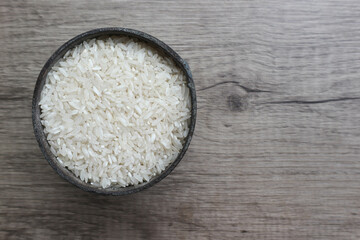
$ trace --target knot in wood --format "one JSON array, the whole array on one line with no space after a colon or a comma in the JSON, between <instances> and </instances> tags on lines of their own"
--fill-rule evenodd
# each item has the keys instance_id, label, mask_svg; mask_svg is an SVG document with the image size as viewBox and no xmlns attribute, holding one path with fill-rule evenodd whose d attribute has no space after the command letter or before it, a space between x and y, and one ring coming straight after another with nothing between
<instances>
[{"instance_id":1,"label":"knot in wood","mask_svg":"<svg viewBox=\"0 0 360 240\"><path fill-rule=\"evenodd\" d=\"M229 111L241 112L239 111L244 111L246 108L246 96L241 96L237 94L232 94L227 97L228 108L231 110Z\"/></svg>"}]
</instances>

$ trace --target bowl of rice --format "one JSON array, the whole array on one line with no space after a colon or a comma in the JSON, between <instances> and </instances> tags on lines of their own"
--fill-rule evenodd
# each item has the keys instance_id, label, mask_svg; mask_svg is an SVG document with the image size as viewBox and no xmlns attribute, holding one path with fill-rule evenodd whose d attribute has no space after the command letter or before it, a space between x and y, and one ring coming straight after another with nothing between
<instances>
[{"instance_id":1,"label":"bowl of rice","mask_svg":"<svg viewBox=\"0 0 360 240\"><path fill-rule=\"evenodd\" d=\"M101 28L82 33L65 43L50 57L39 74L35 87L32 105L32 117L35 136L46 160L59 175L76 186L86 191L109 195L122 195L134 193L152 186L168 175L182 159L189 146L195 128L196 112L196 96L194 84L189 66L178 54L167 45L153 36L136 30L123 28Z\"/></svg>"}]
</instances>

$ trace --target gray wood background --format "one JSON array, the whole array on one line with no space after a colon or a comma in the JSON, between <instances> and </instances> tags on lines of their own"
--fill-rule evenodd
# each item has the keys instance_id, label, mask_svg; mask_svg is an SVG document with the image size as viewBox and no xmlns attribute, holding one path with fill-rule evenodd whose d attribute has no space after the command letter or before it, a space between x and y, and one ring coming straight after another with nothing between
<instances>
[{"instance_id":1,"label":"gray wood background","mask_svg":"<svg viewBox=\"0 0 360 240\"><path fill-rule=\"evenodd\" d=\"M360 239L360 2L356 0L289 1L285 0L181 1L22 1L0 0L0 239L243 239L292 240L309 239ZM59 46L79 33L99 27L110 26L128 27L144 31L159 38L168 44L187 60L192 69L198 96L198 118L195 135L187 155L171 175L152 188L131 196L119 197L100 196L84 192L61 179L45 161L34 138L31 120L31 98L37 76L44 63Z\"/></svg>"}]
</instances>

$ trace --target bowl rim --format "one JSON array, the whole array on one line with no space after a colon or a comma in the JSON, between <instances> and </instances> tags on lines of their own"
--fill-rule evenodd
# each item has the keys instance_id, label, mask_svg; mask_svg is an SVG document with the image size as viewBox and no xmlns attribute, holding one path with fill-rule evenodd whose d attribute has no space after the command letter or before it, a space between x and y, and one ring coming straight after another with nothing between
<instances>
[{"instance_id":1,"label":"bowl rim","mask_svg":"<svg viewBox=\"0 0 360 240\"><path fill-rule=\"evenodd\" d=\"M190 144L195 128L197 109L197 104L195 87L191 71L189 65L171 48L166 44L158 39L144 32L128 28L114 27L98 28L80 34L67 41L56 50L47 61L40 72L35 85L32 102L32 120L35 137L42 152L45 158L49 164L61 177L84 191L91 192L103 195L115 195L115 196L132 194L148 188L159 182L172 172L182 159ZM187 81L187 85L190 91L191 103L191 115L189 127L189 132L185 140L183 147L175 160L169 165L159 174L155 176L148 181L137 185L133 185L126 187L113 186L108 188L102 188L86 183L76 176L68 169L62 166L51 151L45 135L43 126L41 123L40 114L41 112L39 104L42 90L45 83L47 74L58 60L63 57L66 52L75 46L81 43L85 40L103 36L127 36L132 38L136 38L148 44L153 47L164 55L172 59L178 67L184 71Z\"/></svg>"}]
</instances>

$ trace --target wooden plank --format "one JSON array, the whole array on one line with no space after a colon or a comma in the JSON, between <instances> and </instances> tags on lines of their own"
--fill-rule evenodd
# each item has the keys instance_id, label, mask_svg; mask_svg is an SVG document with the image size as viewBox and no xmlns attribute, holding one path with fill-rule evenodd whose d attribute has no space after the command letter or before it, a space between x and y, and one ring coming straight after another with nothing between
<instances>
[{"instance_id":1,"label":"wooden plank","mask_svg":"<svg viewBox=\"0 0 360 240\"><path fill-rule=\"evenodd\" d=\"M228 1L111 1L100 3L96 1L18 1L2 0L0 4L0 219L0 239L116 239L121 237L127 239L324 239L360 239L360 146L360 108L360 6L356 0L284 1L279 0L263 1L232 0ZM62 180L48 165L42 156L33 135L31 120L31 98L37 75L47 59L63 42L84 31L103 26L128 27L144 31L157 37L167 43L186 59L192 69L198 96L198 118L195 135L188 153L172 174L152 188L134 195L122 197L108 197L85 193Z\"/></svg>"}]
</instances>

